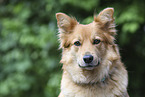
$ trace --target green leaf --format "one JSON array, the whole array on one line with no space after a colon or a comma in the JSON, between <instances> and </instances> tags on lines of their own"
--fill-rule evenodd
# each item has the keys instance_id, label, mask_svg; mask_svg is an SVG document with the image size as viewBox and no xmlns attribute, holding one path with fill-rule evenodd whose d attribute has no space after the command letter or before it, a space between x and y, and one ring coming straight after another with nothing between
<instances>
[{"instance_id":1,"label":"green leaf","mask_svg":"<svg viewBox=\"0 0 145 97\"><path fill-rule=\"evenodd\" d=\"M128 33L132 33L132 34L136 32L139 28L139 23L135 22L131 22L133 23L125 23L122 28L122 31Z\"/></svg>"}]
</instances>

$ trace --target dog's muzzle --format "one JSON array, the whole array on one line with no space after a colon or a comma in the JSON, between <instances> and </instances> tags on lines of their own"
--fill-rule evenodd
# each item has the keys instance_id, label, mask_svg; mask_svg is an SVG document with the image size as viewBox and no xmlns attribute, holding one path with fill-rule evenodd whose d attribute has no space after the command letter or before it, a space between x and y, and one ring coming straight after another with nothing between
<instances>
[{"instance_id":1,"label":"dog's muzzle","mask_svg":"<svg viewBox=\"0 0 145 97\"><path fill-rule=\"evenodd\" d=\"M81 68L88 69L92 69L100 64L100 62L98 61L96 62L92 62L94 61L94 57L91 55L85 55L83 58L84 64L80 64L82 65L79 64L79 65Z\"/></svg>"}]
</instances>

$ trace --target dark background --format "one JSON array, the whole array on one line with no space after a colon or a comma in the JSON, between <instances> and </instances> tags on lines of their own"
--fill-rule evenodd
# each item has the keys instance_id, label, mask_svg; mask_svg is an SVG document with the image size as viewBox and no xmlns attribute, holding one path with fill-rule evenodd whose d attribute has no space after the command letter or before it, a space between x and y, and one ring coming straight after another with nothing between
<instances>
[{"instance_id":1,"label":"dark background","mask_svg":"<svg viewBox=\"0 0 145 97\"><path fill-rule=\"evenodd\" d=\"M116 43L119 44L122 60L125 64L128 71L129 77L129 82L128 91L131 97L145 97L145 48L145 0L0 0L0 97L55 97L59 94L60 88L60 81L62 72L61 67L62 64L58 64L61 57L61 50L58 50L59 45L57 39L57 28L55 16L55 13L59 12L63 12L69 15L75 16L79 22L84 24L92 22L94 13L98 13L102 10L107 7L112 7L116 10L114 14L117 30Z\"/></svg>"}]
</instances>

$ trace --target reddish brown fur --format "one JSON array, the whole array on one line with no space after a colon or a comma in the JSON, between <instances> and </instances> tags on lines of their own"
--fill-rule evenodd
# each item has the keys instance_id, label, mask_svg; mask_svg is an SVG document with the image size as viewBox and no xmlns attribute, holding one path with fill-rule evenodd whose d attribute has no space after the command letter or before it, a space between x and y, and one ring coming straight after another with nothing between
<instances>
[{"instance_id":1,"label":"reddish brown fur","mask_svg":"<svg viewBox=\"0 0 145 97\"><path fill-rule=\"evenodd\" d=\"M97 17L94 17L94 21L91 23L86 25L80 24L76 21L76 19L70 17L63 13L58 13L56 14L57 22L59 29L59 33L60 47L63 50L61 63L63 63L63 75L61 83L61 92L59 96L60 97L128 97L127 89L128 80L127 75L127 71L126 71L124 66L120 59L120 56L119 51L117 46L114 42L116 33L113 15L114 10L112 9L114 8L106 8L102 12L101 11ZM83 68L79 67L79 65L84 66L84 65L83 56L90 54L94 57L94 58L92 62L93 65L99 64L99 66L91 68ZM73 44L77 41L81 42L80 43L80 46L76 46ZM96 39L101 41L97 44L93 44L94 40L97 40ZM101 80L104 79L104 81Z\"/></svg>"}]
</instances>

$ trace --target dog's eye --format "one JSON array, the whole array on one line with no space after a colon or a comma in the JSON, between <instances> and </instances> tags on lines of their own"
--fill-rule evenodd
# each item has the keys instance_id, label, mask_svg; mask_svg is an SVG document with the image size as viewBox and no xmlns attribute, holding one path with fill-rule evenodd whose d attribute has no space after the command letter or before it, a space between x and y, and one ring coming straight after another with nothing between
<instances>
[{"instance_id":1,"label":"dog's eye","mask_svg":"<svg viewBox=\"0 0 145 97\"><path fill-rule=\"evenodd\" d=\"M93 42L93 44L99 44L101 41L99 39L95 39Z\"/></svg>"},{"instance_id":2,"label":"dog's eye","mask_svg":"<svg viewBox=\"0 0 145 97\"><path fill-rule=\"evenodd\" d=\"M82 44L78 41L77 41L73 44L76 46L80 46Z\"/></svg>"}]
</instances>

